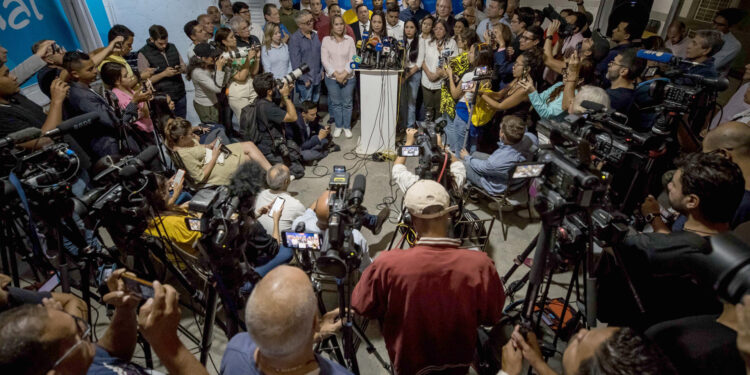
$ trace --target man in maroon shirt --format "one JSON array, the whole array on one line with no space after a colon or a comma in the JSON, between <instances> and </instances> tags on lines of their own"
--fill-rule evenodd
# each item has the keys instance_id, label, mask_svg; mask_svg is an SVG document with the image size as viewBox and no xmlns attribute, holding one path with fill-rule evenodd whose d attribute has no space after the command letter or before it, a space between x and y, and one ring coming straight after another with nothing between
<instances>
[{"instance_id":1,"label":"man in maroon shirt","mask_svg":"<svg viewBox=\"0 0 750 375\"><path fill-rule=\"evenodd\" d=\"M330 20L337 16L341 16L342 12L340 6L337 4L330 4L329 7L329 22L321 25L316 29L319 38L322 42L323 38L330 35L330 31L331 27ZM346 34L350 36L353 40L355 38L353 30L350 25L346 25Z\"/></svg>"},{"instance_id":2,"label":"man in maroon shirt","mask_svg":"<svg viewBox=\"0 0 750 375\"><path fill-rule=\"evenodd\" d=\"M435 181L422 180L415 183L405 194L404 203L412 218L413 229L419 234L416 246L406 250L397 249L382 253L365 271L352 294L352 306L358 314L381 322L383 336L396 374L423 374L436 371L446 374L466 374L472 361L477 341L477 329L479 325L494 325L500 320L505 298L503 287L493 261L483 252L457 248L460 240L447 237L452 224L450 214L457 206L451 206L448 191Z\"/></svg>"}]
</instances>

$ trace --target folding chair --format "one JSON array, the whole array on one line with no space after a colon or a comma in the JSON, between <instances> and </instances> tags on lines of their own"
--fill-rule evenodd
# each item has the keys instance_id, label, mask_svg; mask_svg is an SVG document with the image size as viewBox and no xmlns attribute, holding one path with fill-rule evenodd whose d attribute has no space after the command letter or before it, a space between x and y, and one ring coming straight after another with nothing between
<instances>
[{"instance_id":1,"label":"folding chair","mask_svg":"<svg viewBox=\"0 0 750 375\"><path fill-rule=\"evenodd\" d=\"M528 211L530 217L532 217L531 210L529 190L532 179L527 179L521 186L511 191L507 190L501 194L495 195L489 193L480 187L470 184L467 188L467 194L472 195L472 193L480 195L497 205L497 218L500 222L503 239L507 241L508 225L504 222L503 215L504 209L511 208L511 210L516 208L525 206ZM509 183L509 184L514 180L510 180Z\"/></svg>"}]
</instances>

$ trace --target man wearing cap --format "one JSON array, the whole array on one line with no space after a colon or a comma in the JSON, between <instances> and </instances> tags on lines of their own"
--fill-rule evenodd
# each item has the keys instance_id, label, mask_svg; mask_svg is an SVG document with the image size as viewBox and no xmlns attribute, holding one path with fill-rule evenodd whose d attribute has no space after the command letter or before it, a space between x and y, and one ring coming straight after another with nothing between
<instances>
[{"instance_id":1,"label":"man wearing cap","mask_svg":"<svg viewBox=\"0 0 750 375\"><path fill-rule=\"evenodd\" d=\"M415 247L406 250L396 249L381 253L365 271L352 293L351 306L358 314L381 322L382 332L395 374L413 374L435 372L465 374L472 362L477 340L478 325L494 325L500 320L505 298L503 288L493 261L483 252L457 248L461 241L447 237L452 226L451 213L458 208L450 205L449 193L438 182L421 179L409 188L404 197L404 203L411 217L412 226L418 237Z\"/></svg>"}]
</instances>

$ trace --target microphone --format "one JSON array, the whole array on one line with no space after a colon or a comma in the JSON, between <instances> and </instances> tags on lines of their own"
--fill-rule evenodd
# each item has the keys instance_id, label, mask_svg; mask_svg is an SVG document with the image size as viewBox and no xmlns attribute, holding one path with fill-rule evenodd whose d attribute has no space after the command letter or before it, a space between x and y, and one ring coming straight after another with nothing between
<instances>
[{"instance_id":1,"label":"microphone","mask_svg":"<svg viewBox=\"0 0 750 375\"><path fill-rule=\"evenodd\" d=\"M44 133L43 137L55 137L59 136L64 135L70 132L75 131L88 126L94 122L94 121L98 121L100 117L99 113L91 112L71 118L65 121L60 124L54 129Z\"/></svg>"},{"instance_id":2,"label":"microphone","mask_svg":"<svg viewBox=\"0 0 750 375\"><path fill-rule=\"evenodd\" d=\"M240 201L239 197L235 196L229 201L226 212L225 217L227 219L231 218L231 217L234 213L239 205Z\"/></svg>"},{"instance_id":3,"label":"microphone","mask_svg":"<svg viewBox=\"0 0 750 375\"><path fill-rule=\"evenodd\" d=\"M378 42L375 47L375 51L377 52L376 57L375 69L380 67L380 61L382 53L383 48L383 44Z\"/></svg>"},{"instance_id":4,"label":"microphone","mask_svg":"<svg viewBox=\"0 0 750 375\"><path fill-rule=\"evenodd\" d=\"M135 158L131 159L131 162L120 170L119 175L122 177L128 178L133 176L145 169L145 166L151 163L158 153L158 149L157 146L149 146L136 156Z\"/></svg>"},{"instance_id":5,"label":"microphone","mask_svg":"<svg viewBox=\"0 0 750 375\"><path fill-rule=\"evenodd\" d=\"M699 66L704 64L697 63L686 59L681 58L670 53L657 51L649 50L642 49L642 50L637 51L637 57L640 58L651 61L675 65L683 64L687 64L695 66Z\"/></svg>"},{"instance_id":6,"label":"microphone","mask_svg":"<svg viewBox=\"0 0 750 375\"><path fill-rule=\"evenodd\" d=\"M354 177L354 180L351 191L351 195L348 202L352 205L358 206L362 203L364 196L366 188L366 179L364 175L359 174Z\"/></svg>"},{"instance_id":7,"label":"microphone","mask_svg":"<svg viewBox=\"0 0 750 375\"><path fill-rule=\"evenodd\" d=\"M684 74L683 77L688 78L696 84L713 88L714 89L719 92L726 90L729 86L729 82L727 78L721 76L714 78L705 77L700 75L694 74Z\"/></svg>"},{"instance_id":8,"label":"microphone","mask_svg":"<svg viewBox=\"0 0 750 375\"><path fill-rule=\"evenodd\" d=\"M0 149L8 146L12 146L18 143L21 143L38 138L41 134L41 130L37 128L25 128L9 134L5 137L0 139Z\"/></svg>"}]
</instances>

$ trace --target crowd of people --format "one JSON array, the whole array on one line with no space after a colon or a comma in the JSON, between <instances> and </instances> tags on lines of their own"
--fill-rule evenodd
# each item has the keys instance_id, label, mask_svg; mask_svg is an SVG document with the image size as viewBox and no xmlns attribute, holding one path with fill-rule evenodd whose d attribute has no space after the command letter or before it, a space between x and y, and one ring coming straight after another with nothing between
<instances>
[{"instance_id":1,"label":"crowd of people","mask_svg":"<svg viewBox=\"0 0 750 375\"><path fill-rule=\"evenodd\" d=\"M349 370L313 351L314 344L337 332L342 324L337 310L322 315L308 274L291 265L295 250L284 245L283 231L327 234L334 194L326 189L309 205L288 192L292 182L305 176L305 169L341 150L334 138L352 138L359 107L358 76L350 63L362 43L391 36L402 43L404 66L400 79L398 130L406 147L417 143L417 123L446 123L436 145L446 156L444 169L454 189L408 170L405 156L396 158L390 177L404 195L403 204L416 239L411 249L386 251L371 259L362 227L378 235L391 211L358 211L360 226L350 232L361 257L361 277L350 295L353 313L379 322L394 374L464 373L479 368L476 353L480 327L495 327L504 315L506 293L493 260L484 252L460 248L461 239L451 238L457 219L456 190L478 189L505 202L501 209L513 209L514 195L527 192L531 184L508 176L515 164L535 160L541 143L537 122L590 113L592 103L625 116L634 132L650 132L660 116L659 100L650 89L656 80L691 86L698 75L710 80L728 75L743 46L731 32L746 13L733 8L716 11L712 29L694 30L689 37L686 25L678 19L668 26L665 38L644 35L644 15L619 15L608 40L592 28L593 17L580 1L554 18L517 0L464 0L459 13L450 0L438 0L432 14L417 0L372 0L372 7L355 0L346 11L334 0L281 0L263 5L263 20L252 20L248 2L220 0L182 28L192 43L187 51L179 51L162 25L150 26L146 45L133 51L134 32L122 24L108 30L107 46L90 52L67 51L52 40L40 40L31 47L32 56L11 70L7 65L7 51L0 46L0 139L27 128L54 130L63 120L98 112L93 124L60 138L80 158L80 168L71 193L82 197L95 174L122 158L154 145L166 151L175 168L153 162L154 186L144 193L157 215L148 222L143 235L167 238L180 251L193 257L204 233L188 229L186 222L201 216L190 208L191 192L225 186L239 201L240 240L244 258L262 279L237 286L247 301L243 318L248 330L231 337L221 362L221 374L349 374ZM709 108L692 108L686 116L703 131L691 140L680 136L680 156L669 163L660 200L650 194L639 209L651 232L626 235L621 258L605 251L597 270L597 318L608 327L580 331L571 338L561 360L564 374L737 374L750 370L750 309L719 300L711 286L696 278L690 265L702 263L704 241L724 232L750 230L750 160L750 85L744 84L714 119ZM170 374L208 373L176 335L180 317L179 293L171 286L154 281L154 296L144 301L125 286L123 268L108 277L102 302L114 308L109 328L94 344L85 302L65 293L31 293L8 285L10 279L0 274L0 372L11 374L142 374L147 370L131 362L139 334L152 348ZM516 328L508 340L493 344L497 369L508 375L520 374L528 364L539 374L555 374L545 361L536 334ZM637 57L640 48L669 53L685 61L687 78L668 77L666 64ZM21 94L20 85L35 75L50 104L46 110ZM58 140L46 137L14 145L24 151L38 151ZM193 107L201 123L186 121L188 101L185 79L194 83ZM3 161L3 177L13 168ZM627 281L618 267L631 270ZM637 300L629 284L639 291Z\"/></svg>"}]
</instances>

